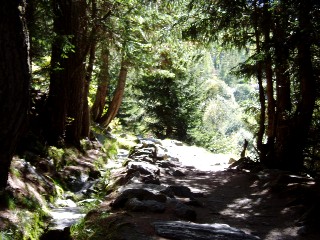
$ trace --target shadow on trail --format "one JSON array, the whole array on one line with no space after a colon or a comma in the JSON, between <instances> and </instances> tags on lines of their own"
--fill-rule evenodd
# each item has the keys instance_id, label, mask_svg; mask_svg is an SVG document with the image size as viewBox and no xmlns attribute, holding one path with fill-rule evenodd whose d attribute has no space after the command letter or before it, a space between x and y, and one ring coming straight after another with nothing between
<instances>
[{"instance_id":1,"label":"shadow on trail","mask_svg":"<svg viewBox=\"0 0 320 240\"><path fill-rule=\"evenodd\" d=\"M267 187L262 186L264 183L260 181L256 175L244 172L227 171L209 172L204 172L190 169L185 177L175 178L169 176L163 179L163 183L171 185L176 184L187 186L194 192L203 192L206 196L200 199L204 206L196 209L197 213L197 222L202 223L224 223L260 237L262 239L278 240L305 239L319 239L319 236L310 236L312 235L302 236L298 235L299 226L296 226L295 220L299 218L297 211L298 209L288 207L288 203L293 200L288 196L280 196L280 194L274 193Z\"/></svg>"}]
</instances>

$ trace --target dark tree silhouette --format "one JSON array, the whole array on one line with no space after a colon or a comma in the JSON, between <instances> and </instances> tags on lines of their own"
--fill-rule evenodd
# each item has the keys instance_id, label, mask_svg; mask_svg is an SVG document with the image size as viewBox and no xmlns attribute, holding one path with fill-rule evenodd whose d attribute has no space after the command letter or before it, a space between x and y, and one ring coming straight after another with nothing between
<instances>
[{"instance_id":1,"label":"dark tree silhouette","mask_svg":"<svg viewBox=\"0 0 320 240\"><path fill-rule=\"evenodd\" d=\"M50 144L57 144L61 140L72 144L78 146L82 137L88 136L89 122L88 104L86 99L88 88L85 81L86 70L85 67L86 56L89 48L87 36L87 20L86 11L87 5L85 0L77 1L53 0L54 12L54 30L56 37L52 45L51 70L49 95L47 109L47 114L48 118L46 124L46 137Z\"/></svg>"},{"instance_id":2,"label":"dark tree silhouette","mask_svg":"<svg viewBox=\"0 0 320 240\"><path fill-rule=\"evenodd\" d=\"M0 6L0 117L0 195L6 187L10 165L15 148L27 119L27 114L28 108L30 75L28 49L28 40L27 31L25 27L24 18L25 0L21 1L13 0L15 1L3 1Z\"/></svg>"}]
</instances>

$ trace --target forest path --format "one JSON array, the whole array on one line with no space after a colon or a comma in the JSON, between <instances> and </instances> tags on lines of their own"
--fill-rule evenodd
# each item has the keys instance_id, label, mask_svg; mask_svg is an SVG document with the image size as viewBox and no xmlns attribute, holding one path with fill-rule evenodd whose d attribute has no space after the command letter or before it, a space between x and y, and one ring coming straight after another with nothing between
<instances>
[{"instance_id":1,"label":"forest path","mask_svg":"<svg viewBox=\"0 0 320 240\"><path fill-rule=\"evenodd\" d=\"M229 157L228 155L218 155L210 153L201 148L185 146L170 140L161 141L163 147L167 150L167 154L171 157L172 164L176 164L179 158L179 169L185 174L182 176L174 176L163 171L160 174L160 181L162 186L179 186L188 187L194 193L201 193L205 195L196 199L197 205L190 205L196 213L197 217L194 223L202 223L213 224L215 223L226 224L250 234L257 236L261 239L270 240L291 240L296 239L307 240L320 239L319 235L308 234L306 236L300 233L305 229L297 225L297 221L301 216L301 212L304 210L302 206L290 206L290 203L297 198L289 194L274 191L273 182L277 182L278 178L283 173L275 171L267 170L257 173L253 173L231 169L227 169ZM131 212L115 211L111 210L113 218L124 217L125 224L130 223L143 234L149 236L147 239L157 240L170 239L181 239L179 238L165 238L157 236L153 223L159 221L177 221L176 217L172 215L172 211L166 211L162 214L145 211L141 212L129 211ZM109 204L115 199L110 197L102 206L101 212L110 211ZM189 205L190 198L177 197L179 201L184 202Z\"/></svg>"},{"instance_id":2,"label":"forest path","mask_svg":"<svg viewBox=\"0 0 320 240\"><path fill-rule=\"evenodd\" d=\"M261 189L256 178L249 173L226 171L206 172L194 170L189 172L184 178L163 178L162 183L171 185L176 184L182 184L190 189L194 192L205 192L205 197L200 199L203 207L194 208L197 214L197 223L223 223L242 230L248 233L258 236L262 239L270 240L309 239L313 238L303 238L298 235L299 227L295 226L295 220L297 217L292 209L286 207L286 204L291 200L286 198L282 198L265 190Z\"/></svg>"},{"instance_id":3,"label":"forest path","mask_svg":"<svg viewBox=\"0 0 320 240\"><path fill-rule=\"evenodd\" d=\"M268 185L273 185L268 181L273 181L276 174L272 176L266 172L266 176L260 176L261 178L270 178L265 182L261 180L258 175L253 173L234 170L228 170L230 155L220 154L213 154L201 148L189 146L177 146L169 141L163 141L162 144L168 149L169 155L174 156L175 154L186 170L194 166L194 170L185 171L186 176L178 178L167 176L161 179L162 184L173 185L179 184L188 187L194 192L205 192L205 197L200 199L204 207L195 208L198 223L223 223L260 237L261 239L272 240L310 239L320 239L320 236L313 236L309 235L304 237L298 234L302 229L296 223L299 215L294 207L290 207L289 203L295 199L290 196L285 194L283 195L272 192Z\"/></svg>"}]
</instances>

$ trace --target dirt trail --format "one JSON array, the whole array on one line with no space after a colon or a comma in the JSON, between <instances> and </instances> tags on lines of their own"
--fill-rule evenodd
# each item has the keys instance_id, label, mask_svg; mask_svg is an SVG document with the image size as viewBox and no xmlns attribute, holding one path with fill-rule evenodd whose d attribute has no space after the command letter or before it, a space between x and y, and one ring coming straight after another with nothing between
<instances>
[{"instance_id":1,"label":"dirt trail","mask_svg":"<svg viewBox=\"0 0 320 240\"><path fill-rule=\"evenodd\" d=\"M188 187L194 192L201 192L206 194L202 197L197 199L199 206L191 206L197 212L197 218L196 223L223 223L242 230L248 234L252 234L266 240L291 240L296 239L307 240L320 239L320 235L310 234L304 236L297 233L301 227L297 226L296 221L299 217L299 209L286 207L292 199L289 197L285 197L278 194L271 193L269 189L263 189L256 177L250 173L231 171L206 172L197 170L189 170L186 176L180 177L163 176L161 179L163 185L182 185ZM149 239L165 239L155 236L154 229L150 223L160 220L178 220L173 218L170 213L158 214L146 212L141 213L137 212L130 212L126 217L126 221L134 223L139 230L148 235L153 237ZM190 199L178 199L187 202Z\"/></svg>"},{"instance_id":2,"label":"dirt trail","mask_svg":"<svg viewBox=\"0 0 320 240\"><path fill-rule=\"evenodd\" d=\"M203 207L194 208L197 213L197 222L202 223L224 223L260 237L262 239L278 240L291 239L312 239L310 235L308 238L299 237L297 233L299 227L295 226L295 220L297 217L294 210L286 207L290 199L271 194L268 190L264 190L259 186L258 181L254 176L249 173L232 171L205 172L197 171L189 171L189 174L183 178L178 179L170 178L162 181L171 184L179 182L188 187L194 191L198 191L205 192L205 198L198 199L203 203Z\"/></svg>"},{"instance_id":3,"label":"dirt trail","mask_svg":"<svg viewBox=\"0 0 320 240\"><path fill-rule=\"evenodd\" d=\"M253 173L231 169L226 169L227 165L225 156L219 160L212 155L200 149L177 146L164 145L172 158L168 161L184 174L177 176L165 168L161 168L159 179L162 186L179 186L188 187L194 193L198 193L194 199L175 196L177 200L187 205L197 213L195 223L203 223L212 224L216 223L225 224L266 240L291 240L296 239L307 240L320 239L320 234L305 234L306 230L297 224L298 220L307 209L306 204L291 204L304 193L298 191L309 188L308 184L315 184L311 179L301 178L304 182L300 181L298 176L292 176L288 173L274 170L267 170ZM116 195L111 194L101 206L100 210L89 213L88 222L94 222L104 213L111 212L109 217L96 222L99 226L106 226L110 229L121 232L123 236L132 236L128 239L161 240L166 238L157 236L153 223L159 221L179 221L180 219L170 207L163 212L159 213L146 211L127 211L123 209L116 210L110 208L110 203L115 200ZM292 189L298 190L293 194L287 190ZM119 170L126 177L126 170ZM282 182L283 175L285 181L289 178L289 182ZM291 183L291 178L299 180ZM136 239L134 234L138 234Z\"/></svg>"}]
</instances>

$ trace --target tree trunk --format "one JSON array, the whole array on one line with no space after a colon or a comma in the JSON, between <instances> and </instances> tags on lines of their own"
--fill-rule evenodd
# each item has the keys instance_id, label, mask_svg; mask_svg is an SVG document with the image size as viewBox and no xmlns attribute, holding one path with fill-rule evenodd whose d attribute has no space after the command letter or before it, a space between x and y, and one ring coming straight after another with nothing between
<instances>
[{"instance_id":1,"label":"tree trunk","mask_svg":"<svg viewBox=\"0 0 320 240\"><path fill-rule=\"evenodd\" d=\"M71 43L75 46L74 53L69 54L67 70L68 68L67 87L68 92L67 117L68 123L66 129L66 138L67 142L78 146L82 137L88 137L83 135L82 128L87 128L90 126L83 126L84 123L83 118L85 112L88 111L88 105L86 100L87 94L85 91L85 78L86 74L85 63L85 59L88 51L87 32L86 0L73 0L71 10L70 8L71 20L70 30L73 37ZM89 125L89 122L85 123Z\"/></svg>"},{"instance_id":2,"label":"tree trunk","mask_svg":"<svg viewBox=\"0 0 320 240\"><path fill-rule=\"evenodd\" d=\"M264 162L268 167L275 167L274 150L275 135L276 125L276 105L274 97L274 90L273 71L272 66L271 47L270 30L271 32L272 18L270 12L270 4L268 0L265 0L263 8L263 19L262 24L264 39L264 46L263 48L265 55L264 63L265 67L266 86L267 104L267 142L264 146L264 152L265 156L263 156Z\"/></svg>"},{"instance_id":3,"label":"tree trunk","mask_svg":"<svg viewBox=\"0 0 320 240\"><path fill-rule=\"evenodd\" d=\"M288 46L285 45L283 40L286 36L286 25L288 21L282 14L281 18L276 16L275 21L273 34L275 54L275 59L274 63L275 69L276 82L277 102L276 107L277 111L276 122L276 128L275 157L277 160L277 165L283 168L288 163L284 164L282 163L288 153L285 149L290 137L291 114L292 108L291 100L290 77L288 73L289 65L288 66L289 55L289 51Z\"/></svg>"},{"instance_id":4,"label":"tree trunk","mask_svg":"<svg viewBox=\"0 0 320 240\"><path fill-rule=\"evenodd\" d=\"M82 127L81 138L85 138L89 137L90 133L90 111L89 107L88 98L90 82L86 81L85 80L84 93L83 91L84 97L83 95L84 103L83 110L82 123Z\"/></svg>"},{"instance_id":5,"label":"tree trunk","mask_svg":"<svg viewBox=\"0 0 320 240\"><path fill-rule=\"evenodd\" d=\"M82 131L82 137L84 138L89 136L90 132L90 112L88 100L89 89L93 71L95 61L97 38L98 25L96 24L97 10L96 1L92 0L91 5L92 3L92 10L91 19L94 23L92 26L91 32L89 40L90 47L89 48L89 58L86 73L84 91L84 105Z\"/></svg>"},{"instance_id":6,"label":"tree trunk","mask_svg":"<svg viewBox=\"0 0 320 240\"><path fill-rule=\"evenodd\" d=\"M64 35L63 26L63 21L62 17L58 17L59 11L59 7L54 3L54 9L56 17L54 21L54 31L57 35L52 44L51 63L50 81L48 98L46 106L46 113L44 113L45 125L44 133L47 140L50 145L55 145L59 142L64 141L65 133L67 106L66 88L64 80L65 78L65 71L66 59L61 58L63 52L62 47L64 43L62 36Z\"/></svg>"},{"instance_id":7,"label":"tree trunk","mask_svg":"<svg viewBox=\"0 0 320 240\"><path fill-rule=\"evenodd\" d=\"M118 83L117 87L113 96L113 98L108 108L108 110L106 114L102 116L98 123L102 124L105 127L107 127L117 114L121 104L124 93L126 81L128 70L127 62L124 60L122 60L121 65L120 73L119 74Z\"/></svg>"},{"instance_id":8,"label":"tree trunk","mask_svg":"<svg viewBox=\"0 0 320 240\"><path fill-rule=\"evenodd\" d=\"M96 93L95 100L91 110L91 115L93 120L97 122L99 122L104 110L108 91L109 79L109 50L107 46L103 44L101 52L101 59L102 63L99 75L98 76L98 87Z\"/></svg>"},{"instance_id":9,"label":"tree trunk","mask_svg":"<svg viewBox=\"0 0 320 240\"><path fill-rule=\"evenodd\" d=\"M87 36L86 0L54 0L55 19L54 20L54 30L57 35L52 47L52 60L51 64L52 70L50 82L50 87L48 103L48 116L47 137L50 144L57 144L61 140L65 140L69 143L78 146L83 135L82 128L89 127L84 125L83 117L87 107L85 99L87 95L85 92L85 58L88 51Z\"/></svg>"},{"instance_id":10,"label":"tree trunk","mask_svg":"<svg viewBox=\"0 0 320 240\"><path fill-rule=\"evenodd\" d=\"M310 41L311 37L309 30L312 29L309 15L312 8L309 1L304 1L299 8L299 38L297 47L298 53L298 57L297 61L298 65L298 70L300 85L300 93L301 97L294 116L291 120L287 132L285 132L286 136L281 139L283 141L278 143L276 151L278 160L280 161L280 167L289 170L298 171L302 169L303 163L303 152L311 123L316 97L316 82L314 74L312 62L311 45Z\"/></svg>"},{"instance_id":11,"label":"tree trunk","mask_svg":"<svg viewBox=\"0 0 320 240\"><path fill-rule=\"evenodd\" d=\"M25 26L24 17L25 1L3 1L0 6L0 94L0 160L1 164L0 171L0 197L7 184L8 174L12 157L17 143L25 125L27 120L27 113L29 105L29 94L30 72L30 68L28 50L28 39L27 30ZM21 12L18 11L20 7Z\"/></svg>"},{"instance_id":12,"label":"tree trunk","mask_svg":"<svg viewBox=\"0 0 320 240\"><path fill-rule=\"evenodd\" d=\"M257 148L260 154L260 156L261 162L265 162L265 158L266 154L264 150L263 138L265 133L266 108L265 97L265 91L263 85L263 79L262 81L263 73L262 64L261 60L257 60L257 78L259 89L260 114L259 123L259 127L257 135ZM262 54L261 53L261 47L260 34L258 26L259 22L259 14L260 16L257 6L258 2L256 1L255 0L254 7L254 14L255 38L256 50L258 55Z\"/></svg>"}]
</instances>

